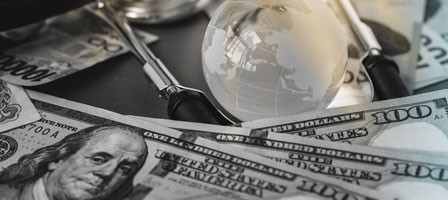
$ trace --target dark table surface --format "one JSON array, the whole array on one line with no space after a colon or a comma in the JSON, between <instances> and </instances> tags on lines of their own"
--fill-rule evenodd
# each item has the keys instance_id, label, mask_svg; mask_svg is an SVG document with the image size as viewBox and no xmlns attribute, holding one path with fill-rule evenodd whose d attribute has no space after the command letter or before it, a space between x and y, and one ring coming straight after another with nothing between
<instances>
[{"instance_id":1,"label":"dark table surface","mask_svg":"<svg viewBox=\"0 0 448 200\"><path fill-rule=\"evenodd\" d=\"M143 72L141 64L138 61L132 54L128 53L98 64L92 67L55 81L39 86L28 88L44 93L123 114L160 118L167 118L166 107L167 109L167 101L159 98L155 87ZM209 19L205 13L200 13L182 21L161 25L136 25L137 28L142 29L159 36L159 41L149 46L156 56L160 58L182 85L198 89L203 91L214 101L203 75L201 57L201 49L202 41ZM448 88L448 80L416 91L416 93L422 93L441 89Z\"/></svg>"},{"instance_id":2,"label":"dark table surface","mask_svg":"<svg viewBox=\"0 0 448 200\"><path fill-rule=\"evenodd\" d=\"M74 74L44 85L29 88L34 90L70 100L113 111L121 114L142 116L160 118L167 118L167 101L158 97L156 89L152 82L144 73L141 65L138 61L130 52L126 54L116 57ZM202 72L201 51L202 41L209 19L205 13L199 13L182 21L160 25L135 25L135 27L159 36L159 41L149 46L155 55L160 59L183 86L194 88L204 91L212 99L210 91L207 86Z\"/></svg>"}]
</instances>

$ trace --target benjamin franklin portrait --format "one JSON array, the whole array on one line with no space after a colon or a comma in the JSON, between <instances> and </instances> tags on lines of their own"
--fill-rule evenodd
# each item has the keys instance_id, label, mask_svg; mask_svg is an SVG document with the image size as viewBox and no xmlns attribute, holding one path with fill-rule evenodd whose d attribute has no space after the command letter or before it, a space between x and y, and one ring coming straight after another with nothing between
<instances>
[{"instance_id":1,"label":"benjamin franklin portrait","mask_svg":"<svg viewBox=\"0 0 448 200\"><path fill-rule=\"evenodd\" d=\"M115 126L99 126L87 128L67 136L55 144L37 149L33 153L22 156L17 163L11 165L0 172L0 200L87 200L110 199L121 199L134 188L132 184L135 175L143 165L147 156L147 146L142 135L132 127L117 125Z\"/></svg>"}]
</instances>

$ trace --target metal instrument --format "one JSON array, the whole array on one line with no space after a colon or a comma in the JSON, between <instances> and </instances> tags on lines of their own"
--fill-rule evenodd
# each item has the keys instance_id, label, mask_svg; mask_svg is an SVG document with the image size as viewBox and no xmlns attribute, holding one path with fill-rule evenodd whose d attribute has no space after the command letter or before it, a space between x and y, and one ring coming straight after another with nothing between
<instances>
[{"instance_id":1,"label":"metal instrument","mask_svg":"<svg viewBox=\"0 0 448 200\"><path fill-rule=\"evenodd\" d=\"M234 123L225 116L222 113L208 98L203 92L193 89L181 86L179 83L160 60L156 57L146 45L142 44L136 36L123 13L115 10L109 3L98 0L98 7L102 12L106 21L112 25L112 26L127 43L135 55L143 65L144 71L153 82L159 91L160 97L168 100L168 116L172 119L186 121L225 125L233 124Z\"/></svg>"},{"instance_id":2,"label":"metal instrument","mask_svg":"<svg viewBox=\"0 0 448 200\"><path fill-rule=\"evenodd\" d=\"M399 75L399 69L397 64L393 60L382 53L382 48L370 27L361 21L350 0L336 0L347 19L353 32L364 50L365 54L362 60L362 63L372 82L376 99L383 100L409 96L409 92Z\"/></svg>"},{"instance_id":3,"label":"metal instrument","mask_svg":"<svg viewBox=\"0 0 448 200\"><path fill-rule=\"evenodd\" d=\"M183 19L192 15L202 10L209 4L210 0L114 0L113 6L118 10L124 13L128 20L133 23L151 24L155 24L166 23Z\"/></svg>"}]
</instances>

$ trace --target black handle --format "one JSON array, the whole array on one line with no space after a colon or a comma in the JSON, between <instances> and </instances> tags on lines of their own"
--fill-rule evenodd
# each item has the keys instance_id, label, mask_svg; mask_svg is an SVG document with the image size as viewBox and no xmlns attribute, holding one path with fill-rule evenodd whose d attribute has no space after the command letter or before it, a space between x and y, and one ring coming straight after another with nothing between
<instances>
[{"instance_id":1,"label":"black handle","mask_svg":"<svg viewBox=\"0 0 448 200\"><path fill-rule=\"evenodd\" d=\"M379 54L380 55L369 55L363 60L363 64L367 71L372 81L375 93L376 100L384 100L398 98L408 96L410 95L405 85L399 75L399 69L397 64L391 59L383 55Z\"/></svg>"},{"instance_id":2,"label":"black handle","mask_svg":"<svg viewBox=\"0 0 448 200\"><path fill-rule=\"evenodd\" d=\"M230 125L235 123L233 122L223 115L221 111L211 102L203 92L187 88L185 89L183 89L175 93L170 95L168 101L168 115L170 119L193 122L202 123L214 124L221 125Z\"/></svg>"},{"instance_id":3,"label":"black handle","mask_svg":"<svg viewBox=\"0 0 448 200\"><path fill-rule=\"evenodd\" d=\"M35 22L40 21L46 18L72 10L81 6L89 2L91 2L94 0L0 0L0 31L6 30L26 25Z\"/></svg>"}]
</instances>

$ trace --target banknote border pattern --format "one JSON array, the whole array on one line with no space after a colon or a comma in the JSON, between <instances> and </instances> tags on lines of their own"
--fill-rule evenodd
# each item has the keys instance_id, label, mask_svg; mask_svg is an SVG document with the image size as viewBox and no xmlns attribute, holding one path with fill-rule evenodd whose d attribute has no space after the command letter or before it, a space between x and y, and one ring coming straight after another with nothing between
<instances>
[{"instance_id":1,"label":"banknote border pattern","mask_svg":"<svg viewBox=\"0 0 448 200\"><path fill-rule=\"evenodd\" d=\"M6 149L6 151L5 152L0 154L0 162L1 162L8 159L9 158L14 155L18 148L18 144L16 140L13 138L9 136L5 135L0 135L0 150ZM4 148L5 145L8 148Z\"/></svg>"}]
</instances>

